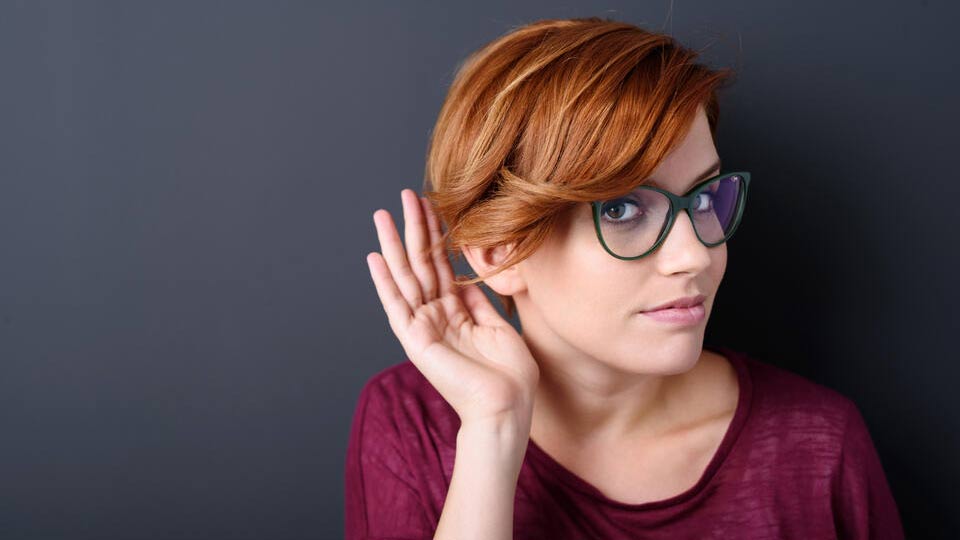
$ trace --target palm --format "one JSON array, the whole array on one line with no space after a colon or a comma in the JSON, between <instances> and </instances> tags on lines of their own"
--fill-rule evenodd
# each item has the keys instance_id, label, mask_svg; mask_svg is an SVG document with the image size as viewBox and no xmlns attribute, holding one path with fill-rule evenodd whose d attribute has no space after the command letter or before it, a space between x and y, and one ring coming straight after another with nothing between
<instances>
[{"instance_id":1,"label":"palm","mask_svg":"<svg viewBox=\"0 0 960 540\"><path fill-rule=\"evenodd\" d=\"M530 395L537 376L536 365L520 335L505 321L487 325L474 323L467 309L458 296L448 295L426 304L416 311L407 330L406 341L410 356L433 362L442 369L431 382L436 385L448 381L456 386L456 395L448 396L442 388L437 388L455 408L461 405L480 415L494 415L509 411L519 398ZM484 294L479 289L473 294Z\"/></svg>"},{"instance_id":2,"label":"palm","mask_svg":"<svg viewBox=\"0 0 960 540\"><path fill-rule=\"evenodd\" d=\"M426 200L420 201L410 190L404 190L404 209L408 257L405 253L388 212L383 212L377 223L378 235L384 251L384 259L372 253L368 257L371 273L391 326L409 358L459 415L462 421L530 413L531 400L539 375L537 365L523 340L513 327L499 315L477 285L457 286L453 284L453 270L444 252L427 253L428 241L437 244L440 237L439 223Z\"/></svg>"}]
</instances>

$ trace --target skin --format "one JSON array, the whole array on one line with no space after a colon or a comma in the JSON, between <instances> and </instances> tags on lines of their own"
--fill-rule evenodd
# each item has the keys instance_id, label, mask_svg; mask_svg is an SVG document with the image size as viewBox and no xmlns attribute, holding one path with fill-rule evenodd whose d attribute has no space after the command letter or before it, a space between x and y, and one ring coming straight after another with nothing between
<instances>
[{"instance_id":1,"label":"skin","mask_svg":"<svg viewBox=\"0 0 960 540\"><path fill-rule=\"evenodd\" d=\"M515 299L522 328L522 335L500 316L478 285L454 286L451 263L441 250L428 251L426 246L439 244L441 226L428 201L409 189L402 190L406 247L388 211L379 208L373 215L383 253L367 254L369 270L392 329L410 360L460 416L457 461L440 525L441 538L476 530L479 538L509 538L512 494L529 437L576 473L617 499L633 502L672 495L694 482L715 450L736 406L736 374L723 356L702 351L704 329L726 266L726 245L706 248L696 237L687 214L679 215L668 237L656 252L634 261L617 260L605 252L595 236L589 204L574 209L554 235L529 258L497 274L491 272L513 247L508 245L490 249L464 248L466 259L491 289ZM655 169L650 181L675 193L685 193L701 172L718 158L702 108L682 144ZM700 293L705 295L706 320L695 326L679 327L662 324L637 313L677 297ZM479 497L490 504L482 520L472 511Z\"/></svg>"},{"instance_id":2,"label":"skin","mask_svg":"<svg viewBox=\"0 0 960 540\"><path fill-rule=\"evenodd\" d=\"M604 463L597 455L615 456L624 454L656 456L663 462L672 450L683 449L672 468L690 472L673 489L694 483L722 437L735 408L738 389L734 370L722 356L702 349L705 327L726 268L727 244L709 248L699 243L688 215L681 212L660 248L645 257L631 261L617 260L604 251L596 236L589 205L578 205L554 235L529 258L485 281L493 290L514 297L524 339L539 365L540 379L535 393L530 436L551 454L588 477L617 476L586 463ZM719 158L702 108L684 140L654 171L650 180L675 194L684 194L702 172ZM704 321L693 326L676 326L659 322L637 313L679 296L706 294ZM464 253L477 274L486 275L509 250L509 246L486 250L467 248Z\"/></svg>"}]
</instances>

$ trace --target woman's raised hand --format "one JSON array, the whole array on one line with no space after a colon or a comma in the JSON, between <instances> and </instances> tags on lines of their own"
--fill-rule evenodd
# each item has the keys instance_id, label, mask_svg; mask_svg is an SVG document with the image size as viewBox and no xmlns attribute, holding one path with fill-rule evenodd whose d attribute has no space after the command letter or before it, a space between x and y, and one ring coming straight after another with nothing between
<instances>
[{"instance_id":1,"label":"woman's raised hand","mask_svg":"<svg viewBox=\"0 0 960 540\"><path fill-rule=\"evenodd\" d=\"M375 211L373 216L383 254L371 252L366 257L370 272L392 330L399 340L407 356L457 413L463 424L476 421L529 421L540 370L520 334L495 309L477 284L458 286L453 283L454 272L441 241L440 223L428 199L418 197L414 190L404 189L401 193L404 214L406 251L390 213L382 209Z\"/></svg>"}]
</instances>

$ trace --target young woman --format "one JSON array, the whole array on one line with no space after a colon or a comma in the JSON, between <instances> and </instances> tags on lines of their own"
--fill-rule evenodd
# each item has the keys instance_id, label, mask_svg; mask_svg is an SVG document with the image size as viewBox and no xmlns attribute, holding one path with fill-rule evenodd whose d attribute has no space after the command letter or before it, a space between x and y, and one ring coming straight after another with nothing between
<instances>
[{"instance_id":1,"label":"young woman","mask_svg":"<svg viewBox=\"0 0 960 540\"><path fill-rule=\"evenodd\" d=\"M346 463L346 538L351 539L529 539L724 538L753 539L904 538L899 515L865 422L854 402L831 389L723 346L703 346L705 328L725 271L728 241L742 218L750 176L746 171L723 171L714 140L718 118L717 90L730 74L693 63L694 54L667 37L621 22L593 18L537 21L501 36L470 56L456 75L431 136L423 198L407 188L401 192L406 249L389 212L377 209L373 216L382 251L367 254L370 273L392 329L409 359L375 374L362 389L353 421ZM509 318L516 310L523 333L518 333L489 302L478 281L495 291ZM447 253L463 254L478 277L456 280Z\"/></svg>"}]
</instances>

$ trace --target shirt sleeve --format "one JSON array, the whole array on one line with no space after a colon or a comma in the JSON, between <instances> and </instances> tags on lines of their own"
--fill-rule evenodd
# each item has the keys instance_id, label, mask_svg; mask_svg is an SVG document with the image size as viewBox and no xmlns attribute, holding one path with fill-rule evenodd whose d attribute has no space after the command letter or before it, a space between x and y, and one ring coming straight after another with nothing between
<instances>
[{"instance_id":1,"label":"shirt sleeve","mask_svg":"<svg viewBox=\"0 0 960 540\"><path fill-rule=\"evenodd\" d=\"M433 533L428 523L412 471L404 457L399 431L390 413L390 401L375 377L366 384L361 392L353 417L347 451L345 473L345 540L421 540L432 539Z\"/></svg>"},{"instance_id":2,"label":"shirt sleeve","mask_svg":"<svg viewBox=\"0 0 960 540\"><path fill-rule=\"evenodd\" d=\"M905 536L897 506L890 489L878 454L861 412L853 401L849 401L847 419L837 474L833 478L832 502L837 530L838 540L903 540Z\"/></svg>"}]
</instances>

